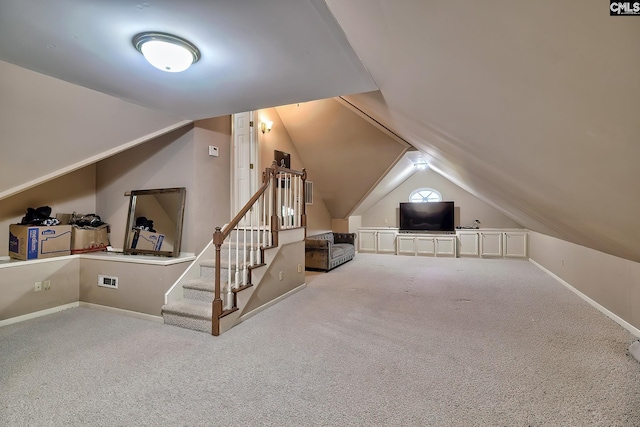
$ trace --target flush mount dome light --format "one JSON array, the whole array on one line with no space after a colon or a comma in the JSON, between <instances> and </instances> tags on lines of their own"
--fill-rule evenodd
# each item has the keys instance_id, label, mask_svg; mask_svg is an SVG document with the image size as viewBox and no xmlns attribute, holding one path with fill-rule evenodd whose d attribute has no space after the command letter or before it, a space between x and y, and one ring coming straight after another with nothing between
<instances>
[{"instance_id":1,"label":"flush mount dome light","mask_svg":"<svg viewBox=\"0 0 640 427\"><path fill-rule=\"evenodd\" d=\"M200 59L200 52L197 47L190 42L177 36L165 33L155 32L145 32L136 35L132 41L137 50L140 51L150 64L159 69L166 72L180 72L185 70Z\"/></svg>"}]
</instances>

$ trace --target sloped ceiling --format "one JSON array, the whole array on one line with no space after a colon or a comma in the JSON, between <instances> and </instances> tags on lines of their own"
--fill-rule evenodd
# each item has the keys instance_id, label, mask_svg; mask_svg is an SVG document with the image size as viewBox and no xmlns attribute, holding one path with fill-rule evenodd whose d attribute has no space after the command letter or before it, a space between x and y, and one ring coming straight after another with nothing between
<instances>
[{"instance_id":1,"label":"sloped ceiling","mask_svg":"<svg viewBox=\"0 0 640 427\"><path fill-rule=\"evenodd\" d=\"M640 198L636 189L640 176L640 122L637 118L640 96L640 17L610 17L605 2L577 0L552 1L349 0L197 1L153 0L146 2L50 0L0 0L0 59L181 118L193 119L340 96L424 153L442 174L526 227L640 263ZM149 29L173 32L189 38L203 50L203 60L183 75L158 74L149 67L129 44L134 33ZM331 165L327 150L309 145L331 142L336 148L332 156L352 162L366 162L370 151L350 143L350 124L342 122L343 130L332 130L332 123L317 128L318 137L300 152L312 168ZM328 191L334 217L340 218L352 210L339 200L352 195ZM289 121L292 137L296 139L296 123ZM371 189L354 189L357 199ZM76 139L59 150L72 149ZM1 167L12 162L3 155ZM330 139L319 135L332 131Z\"/></svg>"},{"instance_id":2,"label":"sloped ceiling","mask_svg":"<svg viewBox=\"0 0 640 427\"><path fill-rule=\"evenodd\" d=\"M358 59L323 0L274 0L266 1L244 0L222 1L182 0L116 1L94 0L0 0L0 59L51 76L105 93L133 103L171 113L179 117L195 120L279 105L373 90L377 87ZM143 31L167 32L187 39L199 48L203 56L198 63L183 73L166 73L151 67L132 45L132 37Z\"/></svg>"},{"instance_id":3,"label":"sloped ceiling","mask_svg":"<svg viewBox=\"0 0 640 427\"><path fill-rule=\"evenodd\" d=\"M632 260L640 261L640 222L637 218L640 206L637 183L640 179L640 120L636 119L640 100L640 17L610 17L606 5L578 0L522 2L491 0L478 2L370 0L327 1L354 48L377 83L381 91L345 97L426 154L448 178L495 206L525 227Z\"/></svg>"},{"instance_id":4,"label":"sloped ceiling","mask_svg":"<svg viewBox=\"0 0 640 427\"><path fill-rule=\"evenodd\" d=\"M0 61L0 200L44 182L96 162L106 157L183 126L189 125L190 121L156 110L150 109L126 102L114 97Z\"/></svg>"},{"instance_id":5,"label":"sloped ceiling","mask_svg":"<svg viewBox=\"0 0 640 427\"><path fill-rule=\"evenodd\" d=\"M321 100L278 107L276 109L308 172L309 180L314 181L314 186L321 195L332 218L342 219L347 217L410 146L395 139L382 129L374 126L342 103L334 99Z\"/></svg>"},{"instance_id":6,"label":"sloped ceiling","mask_svg":"<svg viewBox=\"0 0 640 427\"><path fill-rule=\"evenodd\" d=\"M152 0L144 2L92 0L0 0L0 199L111 155L125 147L130 147L190 121L289 103L373 90L378 88L357 57L323 0L273 0L261 3L251 0L217 1L183 0ZM185 37L198 46L203 55L199 62L183 73L165 73L152 67L130 42L136 33L148 30L166 32Z\"/></svg>"}]
</instances>

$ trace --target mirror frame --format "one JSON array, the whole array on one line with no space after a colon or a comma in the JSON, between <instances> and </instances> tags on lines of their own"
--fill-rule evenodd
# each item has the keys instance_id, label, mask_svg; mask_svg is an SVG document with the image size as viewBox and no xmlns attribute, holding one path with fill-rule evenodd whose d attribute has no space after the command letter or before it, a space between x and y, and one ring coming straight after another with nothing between
<instances>
[{"instance_id":1,"label":"mirror frame","mask_svg":"<svg viewBox=\"0 0 640 427\"><path fill-rule=\"evenodd\" d=\"M135 190L124 194L130 196L128 218L125 232L124 249L124 254L132 255L136 254L153 255L173 257L178 257L180 252L185 205L186 187L142 190ZM135 212L137 196L146 195L166 194L167 193L177 193L180 197L176 220L176 226L173 251L159 251L153 250L133 249L129 247L130 236L135 224Z\"/></svg>"}]
</instances>

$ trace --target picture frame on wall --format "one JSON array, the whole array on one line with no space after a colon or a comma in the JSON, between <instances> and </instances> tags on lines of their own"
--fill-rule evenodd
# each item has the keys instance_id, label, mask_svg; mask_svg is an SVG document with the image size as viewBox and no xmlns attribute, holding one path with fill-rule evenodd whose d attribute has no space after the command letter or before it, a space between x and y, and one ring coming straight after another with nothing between
<instances>
[{"instance_id":1,"label":"picture frame on wall","mask_svg":"<svg viewBox=\"0 0 640 427\"><path fill-rule=\"evenodd\" d=\"M290 154L278 150L274 150L274 158L277 163L279 167L290 169L291 168L290 159Z\"/></svg>"}]
</instances>

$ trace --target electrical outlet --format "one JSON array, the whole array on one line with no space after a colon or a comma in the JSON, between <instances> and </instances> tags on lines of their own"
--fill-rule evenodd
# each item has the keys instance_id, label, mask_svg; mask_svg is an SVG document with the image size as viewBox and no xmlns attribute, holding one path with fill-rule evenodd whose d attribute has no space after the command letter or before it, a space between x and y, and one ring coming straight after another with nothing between
<instances>
[{"instance_id":1,"label":"electrical outlet","mask_svg":"<svg viewBox=\"0 0 640 427\"><path fill-rule=\"evenodd\" d=\"M43 289L46 290L50 290L51 288L51 281L49 280L47 280L43 282Z\"/></svg>"},{"instance_id":2,"label":"electrical outlet","mask_svg":"<svg viewBox=\"0 0 640 427\"><path fill-rule=\"evenodd\" d=\"M280 271L279 274L279 280L282 281L283 279L283 275L284 277L283 271Z\"/></svg>"},{"instance_id":3,"label":"electrical outlet","mask_svg":"<svg viewBox=\"0 0 640 427\"><path fill-rule=\"evenodd\" d=\"M42 282L35 282L34 291L36 292L40 292L42 289Z\"/></svg>"},{"instance_id":4,"label":"electrical outlet","mask_svg":"<svg viewBox=\"0 0 640 427\"><path fill-rule=\"evenodd\" d=\"M114 289L118 289L118 278L113 276L99 275L98 276L98 286L103 287Z\"/></svg>"}]
</instances>

